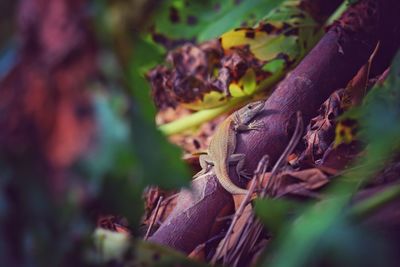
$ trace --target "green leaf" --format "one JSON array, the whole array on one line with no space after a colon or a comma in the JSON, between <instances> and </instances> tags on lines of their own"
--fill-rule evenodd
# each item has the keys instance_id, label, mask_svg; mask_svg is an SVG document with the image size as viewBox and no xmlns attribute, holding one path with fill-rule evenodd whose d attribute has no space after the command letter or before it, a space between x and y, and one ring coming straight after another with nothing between
<instances>
[{"instance_id":1,"label":"green leaf","mask_svg":"<svg viewBox=\"0 0 400 267\"><path fill-rule=\"evenodd\" d=\"M285 0L271 0L267 1L263 0L248 0L246 1L242 1L238 6L233 8L228 12L215 21L211 23L204 29L200 32L199 37L199 41L203 41L218 37L225 32L233 28L241 26L241 22L245 21L252 15L257 20L259 17L260 19L283 2Z\"/></svg>"},{"instance_id":2,"label":"green leaf","mask_svg":"<svg viewBox=\"0 0 400 267\"><path fill-rule=\"evenodd\" d=\"M228 30L239 26L245 23L249 26L253 26L256 22L265 16L269 11L277 6L285 0L250 0L237 2L232 0L225 0L219 1L215 0L207 1L195 1L171 0L165 2L160 8L158 13L155 17L155 31L163 34L169 38L176 39L196 40L200 42L217 37Z\"/></svg>"},{"instance_id":3,"label":"green leaf","mask_svg":"<svg viewBox=\"0 0 400 267\"><path fill-rule=\"evenodd\" d=\"M306 266L319 266L324 265L323 263L329 262L330 266L350 267L355 266L394 266L393 256L395 255L387 242L383 237L378 235L374 230L356 224L343 217L338 217L335 221L334 225L325 232L316 243L315 250L319 252L308 259Z\"/></svg>"},{"instance_id":4,"label":"green leaf","mask_svg":"<svg viewBox=\"0 0 400 267\"><path fill-rule=\"evenodd\" d=\"M161 62L163 59L163 51L153 43L144 37L140 36L134 40L133 44L134 44L132 55L127 68L126 78L130 89L136 101L136 104L139 106L143 116L149 121L153 121L156 113L155 107L150 95L150 86L145 77L145 73L150 69Z\"/></svg>"},{"instance_id":5,"label":"green leaf","mask_svg":"<svg viewBox=\"0 0 400 267\"><path fill-rule=\"evenodd\" d=\"M268 63L263 66L262 70L267 71L272 73L276 73L281 71L284 70L285 66L285 61L282 59L276 59L268 62Z\"/></svg>"},{"instance_id":6,"label":"green leaf","mask_svg":"<svg viewBox=\"0 0 400 267\"><path fill-rule=\"evenodd\" d=\"M166 189L178 188L187 184L190 178L188 170L186 166L181 159L182 157L182 151L177 147L167 142L166 138L160 131L156 129L155 124L151 123L144 119L138 111L132 111L130 115L132 128L133 143L134 149L140 163L140 176L144 177L145 184L149 184L158 185Z\"/></svg>"},{"instance_id":7,"label":"green leaf","mask_svg":"<svg viewBox=\"0 0 400 267\"><path fill-rule=\"evenodd\" d=\"M154 124L150 123L137 111L128 111L128 101L124 99L125 95L114 93L109 95L97 93L94 98L95 102L94 106L98 130L96 144L92 150L81 162L79 167L84 171L83 175L89 179L92 188L98 193L98 202L102 213L119 214L125 216L132 225L138 225L143 210L142 191L148 185L159 185L165 188L178 188L186 184L189 176L185 165L181 160L181 150L166 141L164 136L159 133Z\"/></svg>"},{"instance_id":8,"label":"green leaf","mask_svg":"<svg viewBox=\"0 0 400 267\"><path fill-rule=\"evenodd\" d=\"M375 86L366 97L362 106L357 110L356 119L359 119L363 129L361 133L362 136L365 140L377 143L381 146L391 146L396 147L400 145L400 140L397 138L400 133L400 82L400 51L394 59L388 78L381 86Z\"/></svg>"},{"instance_id":9,"label":"green leaf","mask_svg":"<svg viewBox=\"0 0 400 267\"><path fill-rule=\"evenodd\" d=\"M263 224L267 227L267 229L273 233L278 233L282 228L288 221L293 214L292 214L296 208L300 208L302 206L297 203L290 201L285 200L269 199L259 199L255 201L255 211L258 216L261 220ZM299 210L296 211L299 213Z\"/></svg>"}]
</instances>

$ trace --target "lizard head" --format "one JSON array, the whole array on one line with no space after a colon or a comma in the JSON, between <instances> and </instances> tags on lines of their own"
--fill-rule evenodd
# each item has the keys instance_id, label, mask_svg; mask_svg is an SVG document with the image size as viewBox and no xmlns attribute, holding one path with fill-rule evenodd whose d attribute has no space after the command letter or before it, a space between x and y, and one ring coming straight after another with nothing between
<instances>
[{"instance_id":1,"label":"lizard head","mask_svg":"<svg viewBox=\"0 0 400 267\"><path fill-rule=\"evenodd\" d=\"M236 113L237 121L242 122L240 123L246 124L254 118L257 114L261 112L264 107L265 101L266 100L262 100L258 101L252 102L245 106Z\"/></svg>"},{"instance_id":2,"label":"lizard head","mask_svg":"<svg viewBox=\"0 0 400 267\"><path fill-rule=\"evenodd\" d=\"M257 113L261 111L264 107L265 103L265 100L258 100L260 101L255 101L248 104L243 108L252 113Z\"/></svg>"}]
</instances>

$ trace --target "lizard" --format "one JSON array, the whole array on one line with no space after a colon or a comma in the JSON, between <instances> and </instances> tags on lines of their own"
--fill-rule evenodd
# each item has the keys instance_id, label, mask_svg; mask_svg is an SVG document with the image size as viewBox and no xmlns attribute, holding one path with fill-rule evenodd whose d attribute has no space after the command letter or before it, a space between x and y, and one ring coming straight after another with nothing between
<instances>
[{"instance_id":1,"label":"lizard","mask_svg":"<svg viewBox=\"0 0 400 267\"><path fill-rule=\"evenodd\" d=\"M217 179L223 188L232 194L247 194L248 191L235 185L230 179L229 174L229 163L236 162L236 171L239 177L242 176L247 176L243 170L245 154L234 154L236 147L236 134L239 132L253 130L257 130L261 127L261 123L256 121L251 122L257 114L261 112L265 104L265 100L260 100L248 104L244 107L235 112L228 117L220 124L212 138L206 154L199 157L200 165L203 169L193 177L195 178L201 176L210 170L213 165Z\"/></svg>"}]
</instances>

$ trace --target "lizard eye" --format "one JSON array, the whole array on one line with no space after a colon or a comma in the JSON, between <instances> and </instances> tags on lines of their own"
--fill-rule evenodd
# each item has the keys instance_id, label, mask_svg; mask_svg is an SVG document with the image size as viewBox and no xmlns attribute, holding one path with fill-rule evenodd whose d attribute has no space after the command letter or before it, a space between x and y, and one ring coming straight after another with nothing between
<instances>
[{"instance_id":1,"label":"lizard eye","mask_svg":"<svg viewBox=\"0 0 400 267\"><path fill-rule=\"evenodd\" d=\"M248 109L252 109L254 107L252 105L248 105Z\"/></svg>"}]
</instances>

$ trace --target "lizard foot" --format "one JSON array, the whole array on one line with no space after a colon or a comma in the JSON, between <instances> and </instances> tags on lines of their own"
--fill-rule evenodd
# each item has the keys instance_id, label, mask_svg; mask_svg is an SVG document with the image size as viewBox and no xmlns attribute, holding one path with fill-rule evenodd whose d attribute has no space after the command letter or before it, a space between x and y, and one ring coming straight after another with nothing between
<instances>
[{"instance_id":1,"label":"lizard foot","mask_svg":"<svg viewBox=\"0 0 400 267\"><path fill-rule=\"evenodd\" d=\"M239 176L241 179L242 177L248 180L251 180L253 178L253 174L249 172L245 171L240 171Z\"/></svg>"},{"instance_id":2,"label":"lizard foot","mask_svg":"<svg viewBox=\"0 0 400 267\"><path fill-rule=\"evenodd\" d=\"M264 123L261 121L255 121L251 122L248 126L249 131L250 130L254 130L258 131L262 129L263 127L264 129Z\"/></svg>"}]
</instances>

